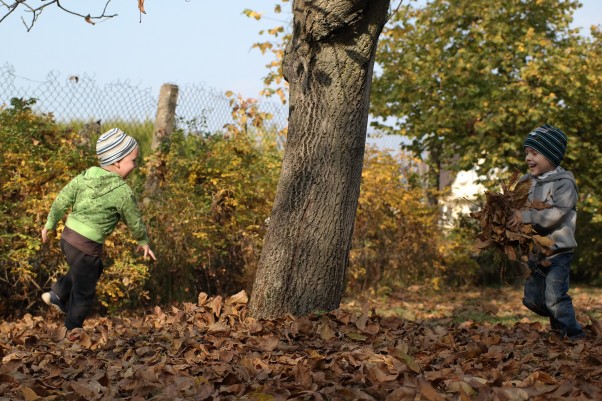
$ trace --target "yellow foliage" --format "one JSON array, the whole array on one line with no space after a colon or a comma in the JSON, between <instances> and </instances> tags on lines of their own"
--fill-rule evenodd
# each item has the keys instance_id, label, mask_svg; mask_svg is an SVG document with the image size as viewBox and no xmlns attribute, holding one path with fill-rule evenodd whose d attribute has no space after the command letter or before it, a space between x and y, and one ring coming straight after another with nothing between
<instances>
[{"instance_id":1,"label":"yellow foliage","mask_svg":"<svg viewBox=\"0 0 602 401\"><path fill-rule=\"evenodd\" d=\"M77 147L78 139L72 130L60 130L50 115L39 115L32 111L33 100L12 99L11 106L0 109L0 146L4 152L0 155L0 167L3 172L14 171L12 174L0 174L0 196L3 212L0 216L0 275L5 279L0 282L0 293L12 294L0 304L0 316L11 313L18 314L39 302L41 293L47 290L58 275L64 273L67 267L58 242L64 226L61 221L46 244L41 243L40 232L45 222L51 204L62 187L83 170L96 163L95 158ZM107 289L106 294L122 295L121 301L141 288L143 284L140 280L130 280L127 292L113 288L104 281L100 286ZM118 243L113 237L105 247L112 258L119 259L119 254L113 251L115 247L122 249L124 242ZM129 267L121 263L120 276L127 277L130 273ZM101 291L99 297L103 303L110 303ZM15 171L16 163L21 166ZM106 270L111 271L112 265Z\"/></svg>"},{"instance_id":2,"label":"yellow foliage","mask_svg":"<svg viewBox=\"0 0 602 401\"><path fill-rule=\"evenodd\" d=\"M352 248L350 256L350 277L349 284L351 288L366 288L384 285L391 287L398 286L403 283L421 281L435 273L433 268L434 262L438 257L437 240L439 233L437 208L429 205L427 201L427 191L416 183L416 174L411 168L413 160L407 154L401 153L396 155L374 149L368 149L366 153Z\"/></svg>"},{"instance_id":3,"label":"yellow foliage","mask_svg":"<svg viewBox=\"0 0 602 401\"><path fill-rule=\"evenodd\" d=\"M160 195L146 206L144 213L149 223L150 237L156 239L155 253L161 256L150 277L148 287L157 290L150 295L156 301L186 300L198 292L225 293L243 288L249 289L259 256L266 226L265 221L269 215L278 177L281 155L278 143L281 134L265 128L271 116L258 110L257 101L230 94L234 123L226 125L224 135L217 133L203 137L176 132L171 137L168 151L163 154L162 165L164 179Z\"/></svg>"}]
</instances>

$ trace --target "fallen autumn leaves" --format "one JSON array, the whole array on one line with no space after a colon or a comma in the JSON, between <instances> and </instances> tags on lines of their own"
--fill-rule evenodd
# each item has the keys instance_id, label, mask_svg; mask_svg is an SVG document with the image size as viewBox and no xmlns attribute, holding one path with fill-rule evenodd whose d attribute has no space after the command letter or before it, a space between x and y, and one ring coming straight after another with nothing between
<instances>
[{"instance_id":1,"label":"fallen autumn leaves","mask_svg":"<svg viewBox=\"0 0 602 401\"><path fill-rule=\"evenodd\" d=\"M247 295L243 292L225 300L200 294L197 305L190 303L164 310L157 307L151 313L140 316L90 319L84 329L66 333L59 318L50 313L45 317L28 315L18 322L3 322L0 326L0 400L216 400L448 400L559 400L564 399L601 400L602 339L590 324L586 329L590 339L577 343L565 342L543 335L544 325L538 322L520 322L511 327L495 324L476 324L470 321L458 324L436 319L414 322L395 316L385 317L366 310L359 312L348 308L301 318L289 317L274 321L257 321L247 316Z\"/></svg>"}]
</instances>

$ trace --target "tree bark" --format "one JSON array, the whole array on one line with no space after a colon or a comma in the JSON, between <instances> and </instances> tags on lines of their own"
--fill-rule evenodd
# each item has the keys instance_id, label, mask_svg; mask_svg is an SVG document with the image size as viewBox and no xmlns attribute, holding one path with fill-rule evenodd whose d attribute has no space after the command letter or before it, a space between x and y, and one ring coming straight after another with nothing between
<instances>
[{"instance_id":1,"label":"tree bark","mask_svg":"<svg viewBox=\"0 0 602 401\"><path fill-rule=\"evenodd\" d=\"M275 318L287 314L304 315L314 311L328 311L338 308L345 288L345 278L359 193L367 128L370 91L376 45L387 17L389 0L326 0L312 1L294 0L293 5L293 37L286 50L283 63L284 76L290 84L289 130L280 179L250 302L250 313L257 318Z\"/></svg>"}]
</instances>

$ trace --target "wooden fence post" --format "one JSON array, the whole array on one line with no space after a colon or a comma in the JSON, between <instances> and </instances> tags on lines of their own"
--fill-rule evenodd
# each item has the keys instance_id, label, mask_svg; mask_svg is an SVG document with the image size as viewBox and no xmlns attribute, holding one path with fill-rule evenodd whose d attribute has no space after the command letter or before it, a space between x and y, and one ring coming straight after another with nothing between
<instances>
[{"instance_id":1,"label":"wooden fence post","mask_svg":"<svg viewBox=\"0 0 602 401\"><path fill-rule=\"evenodd\" d=\"M179 89L177 85L171 84L162 84L160 91L152 141L151 146L152 154L148 161L148 173L145 184L145 192L143 201L146 205L152 198L156 198L160 189L164 174L164 164L162 144L173 132L175 125L175 113Z\"/></svg>"},{"instance_id":2,"label":"wooden fence post","mask_svg":"<svg viewBox=\"0 0 602 401\"><path fill-rule=\"evenodd\" d=\"M163 84L161 87L159 97L153 137L151 148L153 152L157 150L163 141L163 138L169 136L173 131L175 124L175 113L179 89L177 85L171 84Z\"/></svg>"}]
</instances>

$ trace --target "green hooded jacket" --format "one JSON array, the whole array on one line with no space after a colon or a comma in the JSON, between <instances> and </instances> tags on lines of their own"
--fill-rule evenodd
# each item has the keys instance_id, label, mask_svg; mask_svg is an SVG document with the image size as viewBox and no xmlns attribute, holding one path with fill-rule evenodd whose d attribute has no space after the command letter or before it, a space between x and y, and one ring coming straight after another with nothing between
<instances>
[{"instance_id":1,"label":"green hooded jacket","mask_svg":"<svg viewBox=\"0 0 602 401\"><path fill-rule=\"evenodd\" d=\"M149 242L147 232L137 205L133 191L119 175L98 167L91 167L73 179L62 189L53 203L49 213L45 227L51 230L55 229L58 222L65 214L70 207L71 209L65 225L85 237L96 242L103 244L105 240L114 230L119 221L123 220L130 230L134 239L142 246Z\"/></svg>"}]
</instances>

